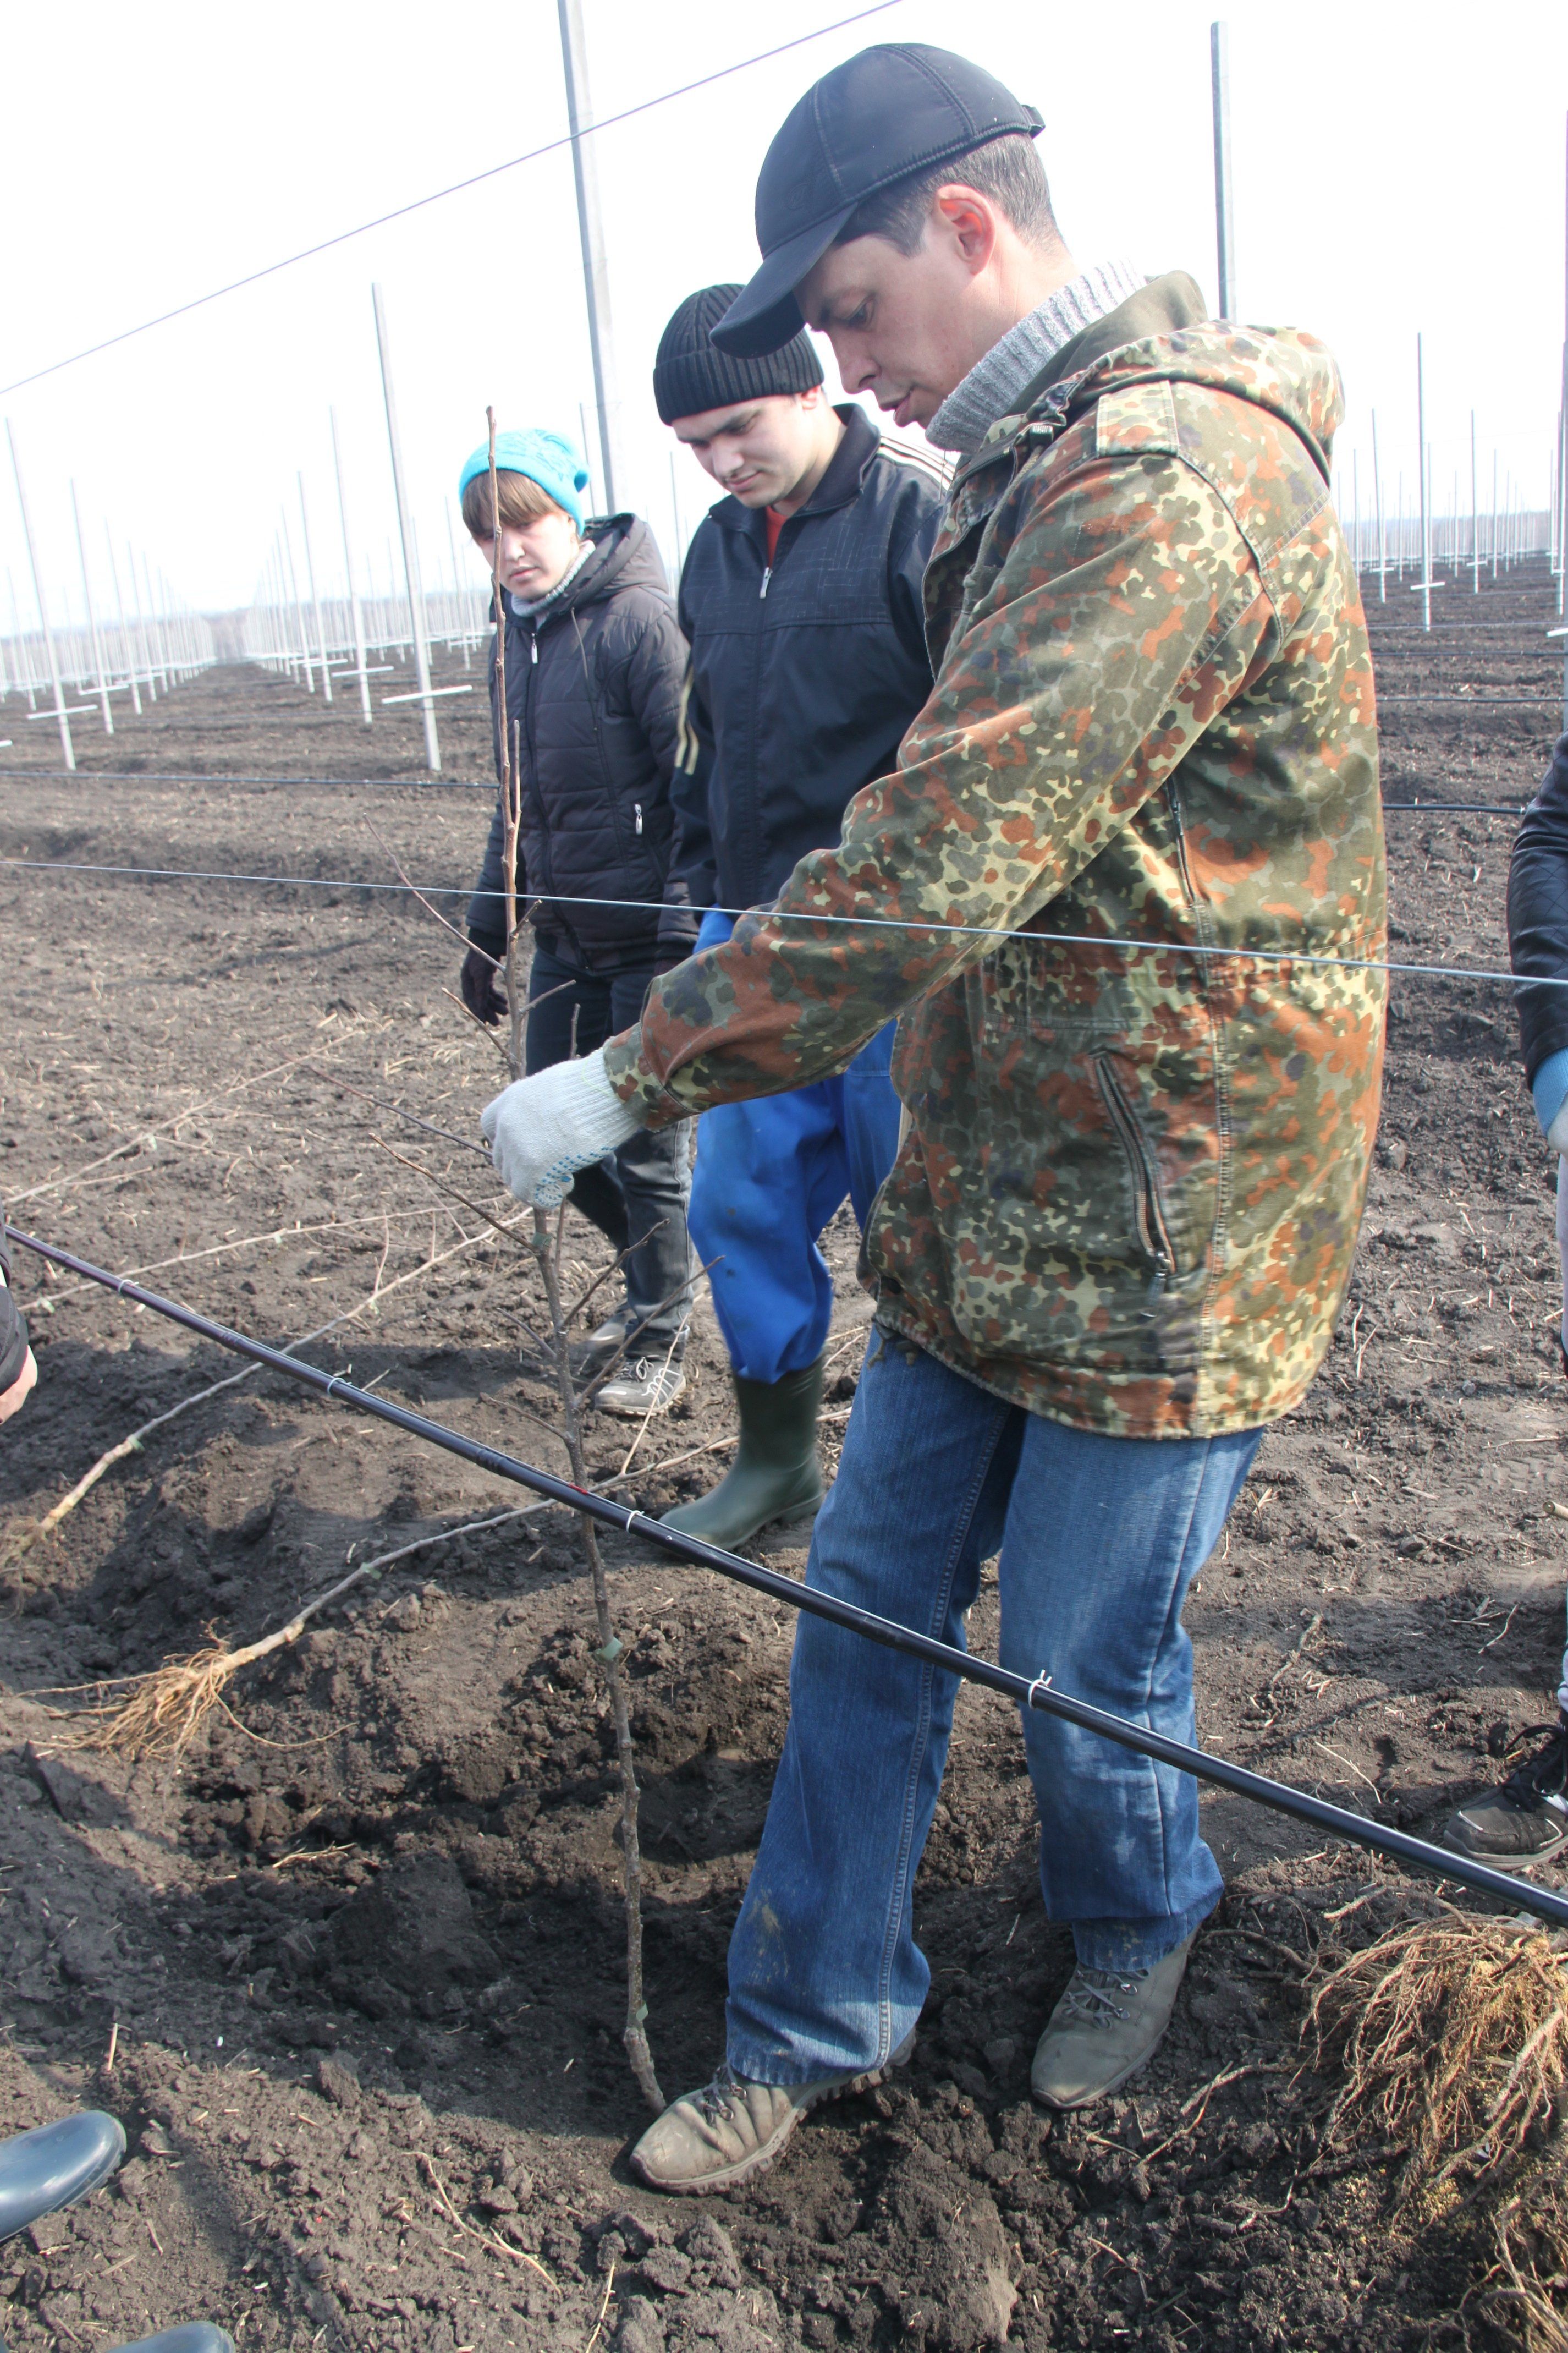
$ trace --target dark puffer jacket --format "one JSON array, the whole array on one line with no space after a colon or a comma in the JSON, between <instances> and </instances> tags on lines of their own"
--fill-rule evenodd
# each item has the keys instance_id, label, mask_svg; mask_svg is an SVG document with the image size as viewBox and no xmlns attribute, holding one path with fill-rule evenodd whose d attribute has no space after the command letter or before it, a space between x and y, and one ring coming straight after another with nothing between
<instances>
[{"instance_id":1,"label":"dark puffer jacket","mask_svg":"<svg viewBox=\"0 0 1568 2353\"><path fill-rule=\"evenodd\" d=\"M805 506L784 522L770 567L764 516L729 496L712 508L692 538L680 581L679 618L691 648L691 677L678 796L681 817L679 856L698 905L742 909L771 902L803 856L837 844L845 806L864 786L893 769L900 739L931 691L931 671L924 633L922 578L943 509L944 487L935 466L912 452L890 451L858 406L837 410L847 428L822 480Z\"/></svg>"},{"instance_id":2,"label":"dark puffer jacket","mask_svg":"<svg viewBox=\"0 0 1568 2353\"><path fill-rule=\"evenodd\" d=\"M677 754L686 651L657 548L645 523L628 513L587 524L595 551L561 596L530 617L509 609L505 659L509 721L521 761L521 796L517 892L532 902L539 940L567 962L601 974L631 968L689 948L697 930L687 879L671 857L675 823L669 788ZM468 913L470 936L495 954L504 934L501 807L498 797L481 873ZM492 719L497 702L493 652L489 661ZM644 902L629 905L570 903L586 901Z\"/></svg>"},{"instance_id":3,"label":"dark puffer jacket","mask_svg":"<svg viewBox=\"0 0 1568 2353\"><path fill-rule=\"evenodd\" d=\"M1512 853L1508 889L1508 916L1512 969L1517 974L1559 982L1568 978L1568 733L1558 740L1542 787L1527 809ZM1532 1082L1542 1064L1568 1047L1568 987L1523 986L1516 993L1527 1079Z\"/></svg>"},{"instance_id":4,"label":"dark puffer jacket","mask_svg":"<svg viewBox=\"0 0 1568 2353\"><path fill-rule=\"evenodd\" d=\"M10 1388L25 1369L29 1342L26 1324L11 1294L9 1285L11 1261L4 1233L4 1205L0 1203L0 1270L5 1275L5 1285L0 1287L0 1394Z\"/></svg>"}]
</instances>

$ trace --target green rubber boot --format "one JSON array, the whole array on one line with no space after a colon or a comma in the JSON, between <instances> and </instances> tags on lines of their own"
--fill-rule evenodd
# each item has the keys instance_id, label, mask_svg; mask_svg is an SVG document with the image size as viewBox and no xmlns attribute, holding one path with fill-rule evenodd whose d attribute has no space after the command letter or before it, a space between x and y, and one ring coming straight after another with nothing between
<instances>
[{"instance_id":1,"label":"green rubber boot","mask_svg":"<svg viewBox=\"0 0 1568 2353\"><path fill-rule=\"evenodd\" d=\"M707 1494L663 1514L663 1525L721 1547L733 1550L770 1522L816 1511L825 1493L816 1447L816 1426L823 1391L825 1357L769 1385L734 1376L741 1436L735 1461L721 1482Z\"/></svg>"}]
</instances>

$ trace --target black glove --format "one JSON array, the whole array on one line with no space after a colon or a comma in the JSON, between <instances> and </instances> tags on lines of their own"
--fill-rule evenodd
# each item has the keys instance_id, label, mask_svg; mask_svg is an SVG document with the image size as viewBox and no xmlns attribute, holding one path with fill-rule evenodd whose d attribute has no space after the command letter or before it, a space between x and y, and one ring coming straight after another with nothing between
<instances>
[{"instance_id":1,"label":"black glove","mask_svg":"<svg viewBox=\"0 0 1568 2353\"><path fill-rule=\"evenodd\" d=\"M506 1014L507 1005L498 969L505 955L505 941L500 934L470 934L472 943L463 961L459 984L464 1003L476 1018L488 1027L498 1026Z\"/></svg>"}]
</instances>

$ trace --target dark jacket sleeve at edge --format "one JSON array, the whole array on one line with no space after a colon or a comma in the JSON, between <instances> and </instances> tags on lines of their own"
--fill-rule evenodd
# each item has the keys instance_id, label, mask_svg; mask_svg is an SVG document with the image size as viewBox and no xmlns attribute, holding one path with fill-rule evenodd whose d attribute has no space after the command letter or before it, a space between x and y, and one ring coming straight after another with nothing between
<instances>
[{"instance_id":1,"label":"dark jacket sleeve at edge","mask_svg":"<svg viewBox=\"0 0 1568 2353\"><path fill-rule=\"evenodd\" d=\"M11 1293L9 1287L11 1266L9 1252L0 1230L0 1270L4 1270L5 1287L0 1289L0 1394L9 1388L20 1376L25 1366L29 1343L26 1322ZM4 1206L0 1204L0 1229L4 1222Z\"/></svg>"},{"instance_id":2,"label":"dark jacket sleeve at edge","mask_svg":"<svg viewBox=\"0 0 1568 2353\"><path fill-rule=\"evenodd\" d=\"M1568 736L1559 739L1542 787L1526 811L1512 853L1508 888L1508 918L1511 966L1516 974L1568 980ZM1524 987L1516 990L1525 1072L1529 1081L1549 1058L1568 1047L1568 987Z\"/></svg>"}]
</instances>

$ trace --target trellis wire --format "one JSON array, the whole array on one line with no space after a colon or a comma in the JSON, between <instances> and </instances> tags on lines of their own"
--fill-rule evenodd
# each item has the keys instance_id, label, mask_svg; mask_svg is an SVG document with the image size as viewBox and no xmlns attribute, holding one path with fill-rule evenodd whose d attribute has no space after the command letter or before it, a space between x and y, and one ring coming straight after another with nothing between
<instances>
[{"instance_id":1,"label":"trellis wire","mask_svg":"<svg viewBox=\"0 0 1568 2353\"><path fill-rule=\"evenodd\" d=\"M637 1510L555 1476L188 1309L7 1223L4 1230L17 1245L135 1303L318 1392L458 1455L493 1474L643 1541L687 1565L710 1568L777 1601L1102 1736L1123 1747L1347 1840L1355 1845L1461 1884L1557 1926L1568 1926L1568 1899L1202 1751L1058 1691L1044 1671L1031 1679L678 1531Z\"/></svg>"},{"instance_id":2,"label":"trellis wire","mask_svg":"<svg viewBox=\"0 0 1568 2353\"><path fill-rule=\"evenodd\" d=\"M1568 976L1559 979L1483 968L1429 965L1405 962L1163 940L1009 929L1005 926L951 924L925 919L836 915L804 911L740 908L712 909L736 918L754 913L772 922L969 937L1045 946L1079 946L1150 955L1178 955L1196 959L1383 973L1392 976L1480 981L1568 988ZM96 874L114 878L326 889L344 893L408 894L426 898L472 898L473 887L310 876L268 876L214 871L146 869L89 862L0 857L0 869ZM550 892L537 903L664 914L668 912L664 903Z\"/></svg>"}]
</instances>

